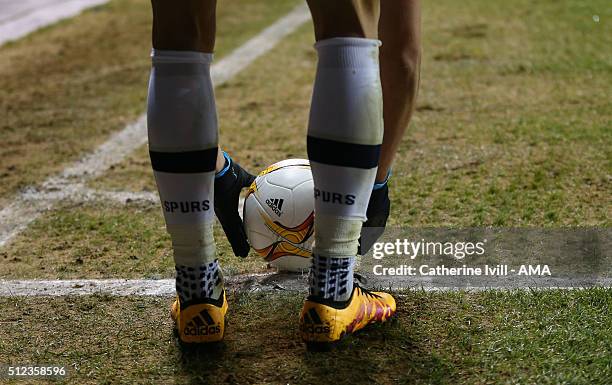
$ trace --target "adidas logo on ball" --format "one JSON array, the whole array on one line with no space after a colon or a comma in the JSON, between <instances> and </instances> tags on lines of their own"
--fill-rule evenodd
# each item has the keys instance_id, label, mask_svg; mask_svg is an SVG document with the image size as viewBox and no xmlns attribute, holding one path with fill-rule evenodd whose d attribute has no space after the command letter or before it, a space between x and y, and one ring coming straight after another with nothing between
<instances>
[{"instance_id":1,"label":"adidas logo on ball","mask_svg":"<svg viewBox=\"0 0 612 385\"><path fill-rule=\"evenodd\" d=\"M282 208L284 201L284 199L266 199L266 204L271 208L274 213L280 217L282 213Z\"/></svg>"},{"instance_id":2,"label":"adidas logo on ball","mask_svg":"<svg viewBox=\"0 0 612 385\"><path fill-rule=\"evenodd\" d=\"M311 252L314 239L314 202L313 194L314 186L311 170L308 160L300 159L287 159L269 166L258 175L245 198L243 209L243 218L246 235L252 247L269 265L282 271L301 272L310 267L311 261Z\"/></svg>"}]
</instances>

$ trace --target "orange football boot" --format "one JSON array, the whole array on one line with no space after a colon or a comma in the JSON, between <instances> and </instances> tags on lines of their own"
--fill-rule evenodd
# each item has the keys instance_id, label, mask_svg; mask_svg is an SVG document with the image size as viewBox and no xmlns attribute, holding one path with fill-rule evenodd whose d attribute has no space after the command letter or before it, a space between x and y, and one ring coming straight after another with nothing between
<instances>
[{"instance_id":1,"label":"orange football boot","mask_svg":"<svg viewBox=\"0 0 612 385\"><path fill-rule=\"evenodd\" d=\"M178 297L173 304L171 310L171 318L174 320L176 329L180 340L185 343L204 343L217 342L222 340L224 336L225 322L225 314L227 313L228 305L225 289L218 300L213 300L207 299L196 302L190 301L182 305Z\"/></svg>"},{"instance_id":2,"label":"orange football boot","mask_svg":"<svg viewBox=\"0 0 612 385\"><path fill-rule=\"evenodd\" d=\"M351 297L345 302L338 302L327 300L322 300L316 297L309 296L305 302L301 312L299 323L299 331L302 338L306 343L308 348L312 350L326 350L346 336L359 330L372 323L386 321L396 313L396 301L390 294L382 292L372 292L362 288L355 282Z\"/></svg>"}]
</instances>

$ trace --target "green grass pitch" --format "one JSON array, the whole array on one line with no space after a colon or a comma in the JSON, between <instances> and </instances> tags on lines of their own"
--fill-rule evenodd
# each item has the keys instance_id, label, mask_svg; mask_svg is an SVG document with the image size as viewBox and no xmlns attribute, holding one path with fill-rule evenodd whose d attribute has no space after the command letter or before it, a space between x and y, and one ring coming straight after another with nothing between
<instances>
[{"instance_id":1,"label":"green grass pitch","mask_svg":"<svg viewBox=\"0 0 612 385\"><path fill-rule=\"evenodd\" d=\"M308 354L297 337L297 318L304 293L231 293L227 341L215 351L180 349L172 334L168 298L65 297L55 298L0 298L0 363L57 363L70 367L66 383L279 383L553 384L606 384L612 376L612 289L564 291L400 292L398 317L390 324L370 328L342 344L334 354ZM612 10L606 0L530 1L444 0L423 3L423 56L421 86L416 112L400 151L392 180L392 225L419 227L459 227L476 226L541 227L611 226L612 166ZM0 48L0 207L4 207L19 190L43 180L107 139L108 135L136 119L145 107L149 59L150 5L144 0L116 0ZM132 203L128 205L65 203L45 214L0 251L0 279L171 278L173 271L169 242L158 205ZM222 144L245 168L255 171L287 157L305 157L305 132L316 58L311 25L304 26L216 91ZM222 57L298 4L298 0L240 0L219 2L219 33L216 57ZM105 190L156 191L144 147L88 186ZM220 230L216 232L220 261L230 274L267 271L266 264L254 254L243 260L234 257Z\"/></svg>"}]
</instances>

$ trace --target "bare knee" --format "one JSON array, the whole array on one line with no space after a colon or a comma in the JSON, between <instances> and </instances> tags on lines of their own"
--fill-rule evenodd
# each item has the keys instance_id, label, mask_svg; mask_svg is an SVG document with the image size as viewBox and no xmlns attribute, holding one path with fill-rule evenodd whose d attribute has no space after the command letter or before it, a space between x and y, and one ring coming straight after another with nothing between
<instances>
[{"instance_id":1,"label":"bare knee","mask_svg":"<svg viewBox=\"0 0 612 385\"><path fill-rule=\"evenodd\" d=\"M421 51L419 45L409 45L401 47L395 47L385 46L384 41L380 51L381 65L388 67L392 67L393 71L401 72L408 77L412 77L419 71L421 56Z\"/></svg>"},{"instance_id":2,"label":"bare knee","mask_svg":"<svg viewBox=\"0 0 612 385\"><path fill-rule=\"evenodd\" d=\"M214 48L216 26L215 22L216 14L216 0L183 0L179 1L151 0L153 11L153 24L152 39L154 48L166 50L186 50L206 52L213 52Z\"/></svg>"},{"instance_id":3,"label":"bare knee","mask_svg":"<svg viewBox=\"0 0 612 385\"><path fill-rule=\"evenodd\" d=\"M418 72L421 54L420 9L420 0L397 0L392 3L384 2L381 5L381 12L379 28L380 39L382 40L381 55L381 65L387 66L390 70L397 71L401 71L407 74L414 74Z\"/></svg>"},{"instance_id":4,"label":"bare knee","mask_svg":"<svg viewBox=\"0 0 612 385\"><path fill-rule=\"evenodd\" d=\"M308 0L308 4L312 14L315 31L316 41L337 37L354 37L376 39L378 36L378 21L380 10L379 0Z\"/></svg>"}]
</instances>

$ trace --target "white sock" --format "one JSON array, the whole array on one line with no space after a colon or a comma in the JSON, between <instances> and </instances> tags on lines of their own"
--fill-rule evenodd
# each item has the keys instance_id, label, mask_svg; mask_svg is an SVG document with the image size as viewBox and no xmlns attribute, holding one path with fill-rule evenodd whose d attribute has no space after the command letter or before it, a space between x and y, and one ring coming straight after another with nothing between
<instances>
[{"instance_id":1,"label":"white sock","mask_svg":"<svg viewBox=\"0 0 612 385\"><path fill-rule=\"evenodd\" d=\"M382 107L382 96L378 60L379 41L359 38L334 38L321 41L315 45L319 58L311 108L308 131L308 151L315 187L315 242L313 250L318 262L327 257L331 261L319 263L328 271L346 267L349 271L345 285L348 289L321 290L321 280L331 279L329 273L321 275L319 270L311 269L311 294L339 301L349 299L353 285L353 268L362 224L366 219L366 212L376 174L383 134ZM348 258L350 263L332 263L337 258ZM329 284L322 285L329 289Z\"/></svg>"},{"instance_id":2,"label":"white sock","mask_svg":"<svg viewBox=\"0 0 612 385\"><path fill-rule=\"evenodd\" d=\"M154 50L152 56L153 64L150 79L148 101L148 131L150 156L162 204L167 229L172 239L175 263L178 271L186 271L190 268L197 272L215 262L215 246L212 229L214 218L213 191L218 142L217 116L210 70L212 54L188 51L172 51ZM221 290L214 290L217 296ZM206 290L198 293L210 293Z\"/></svg>"}]
</instances>

